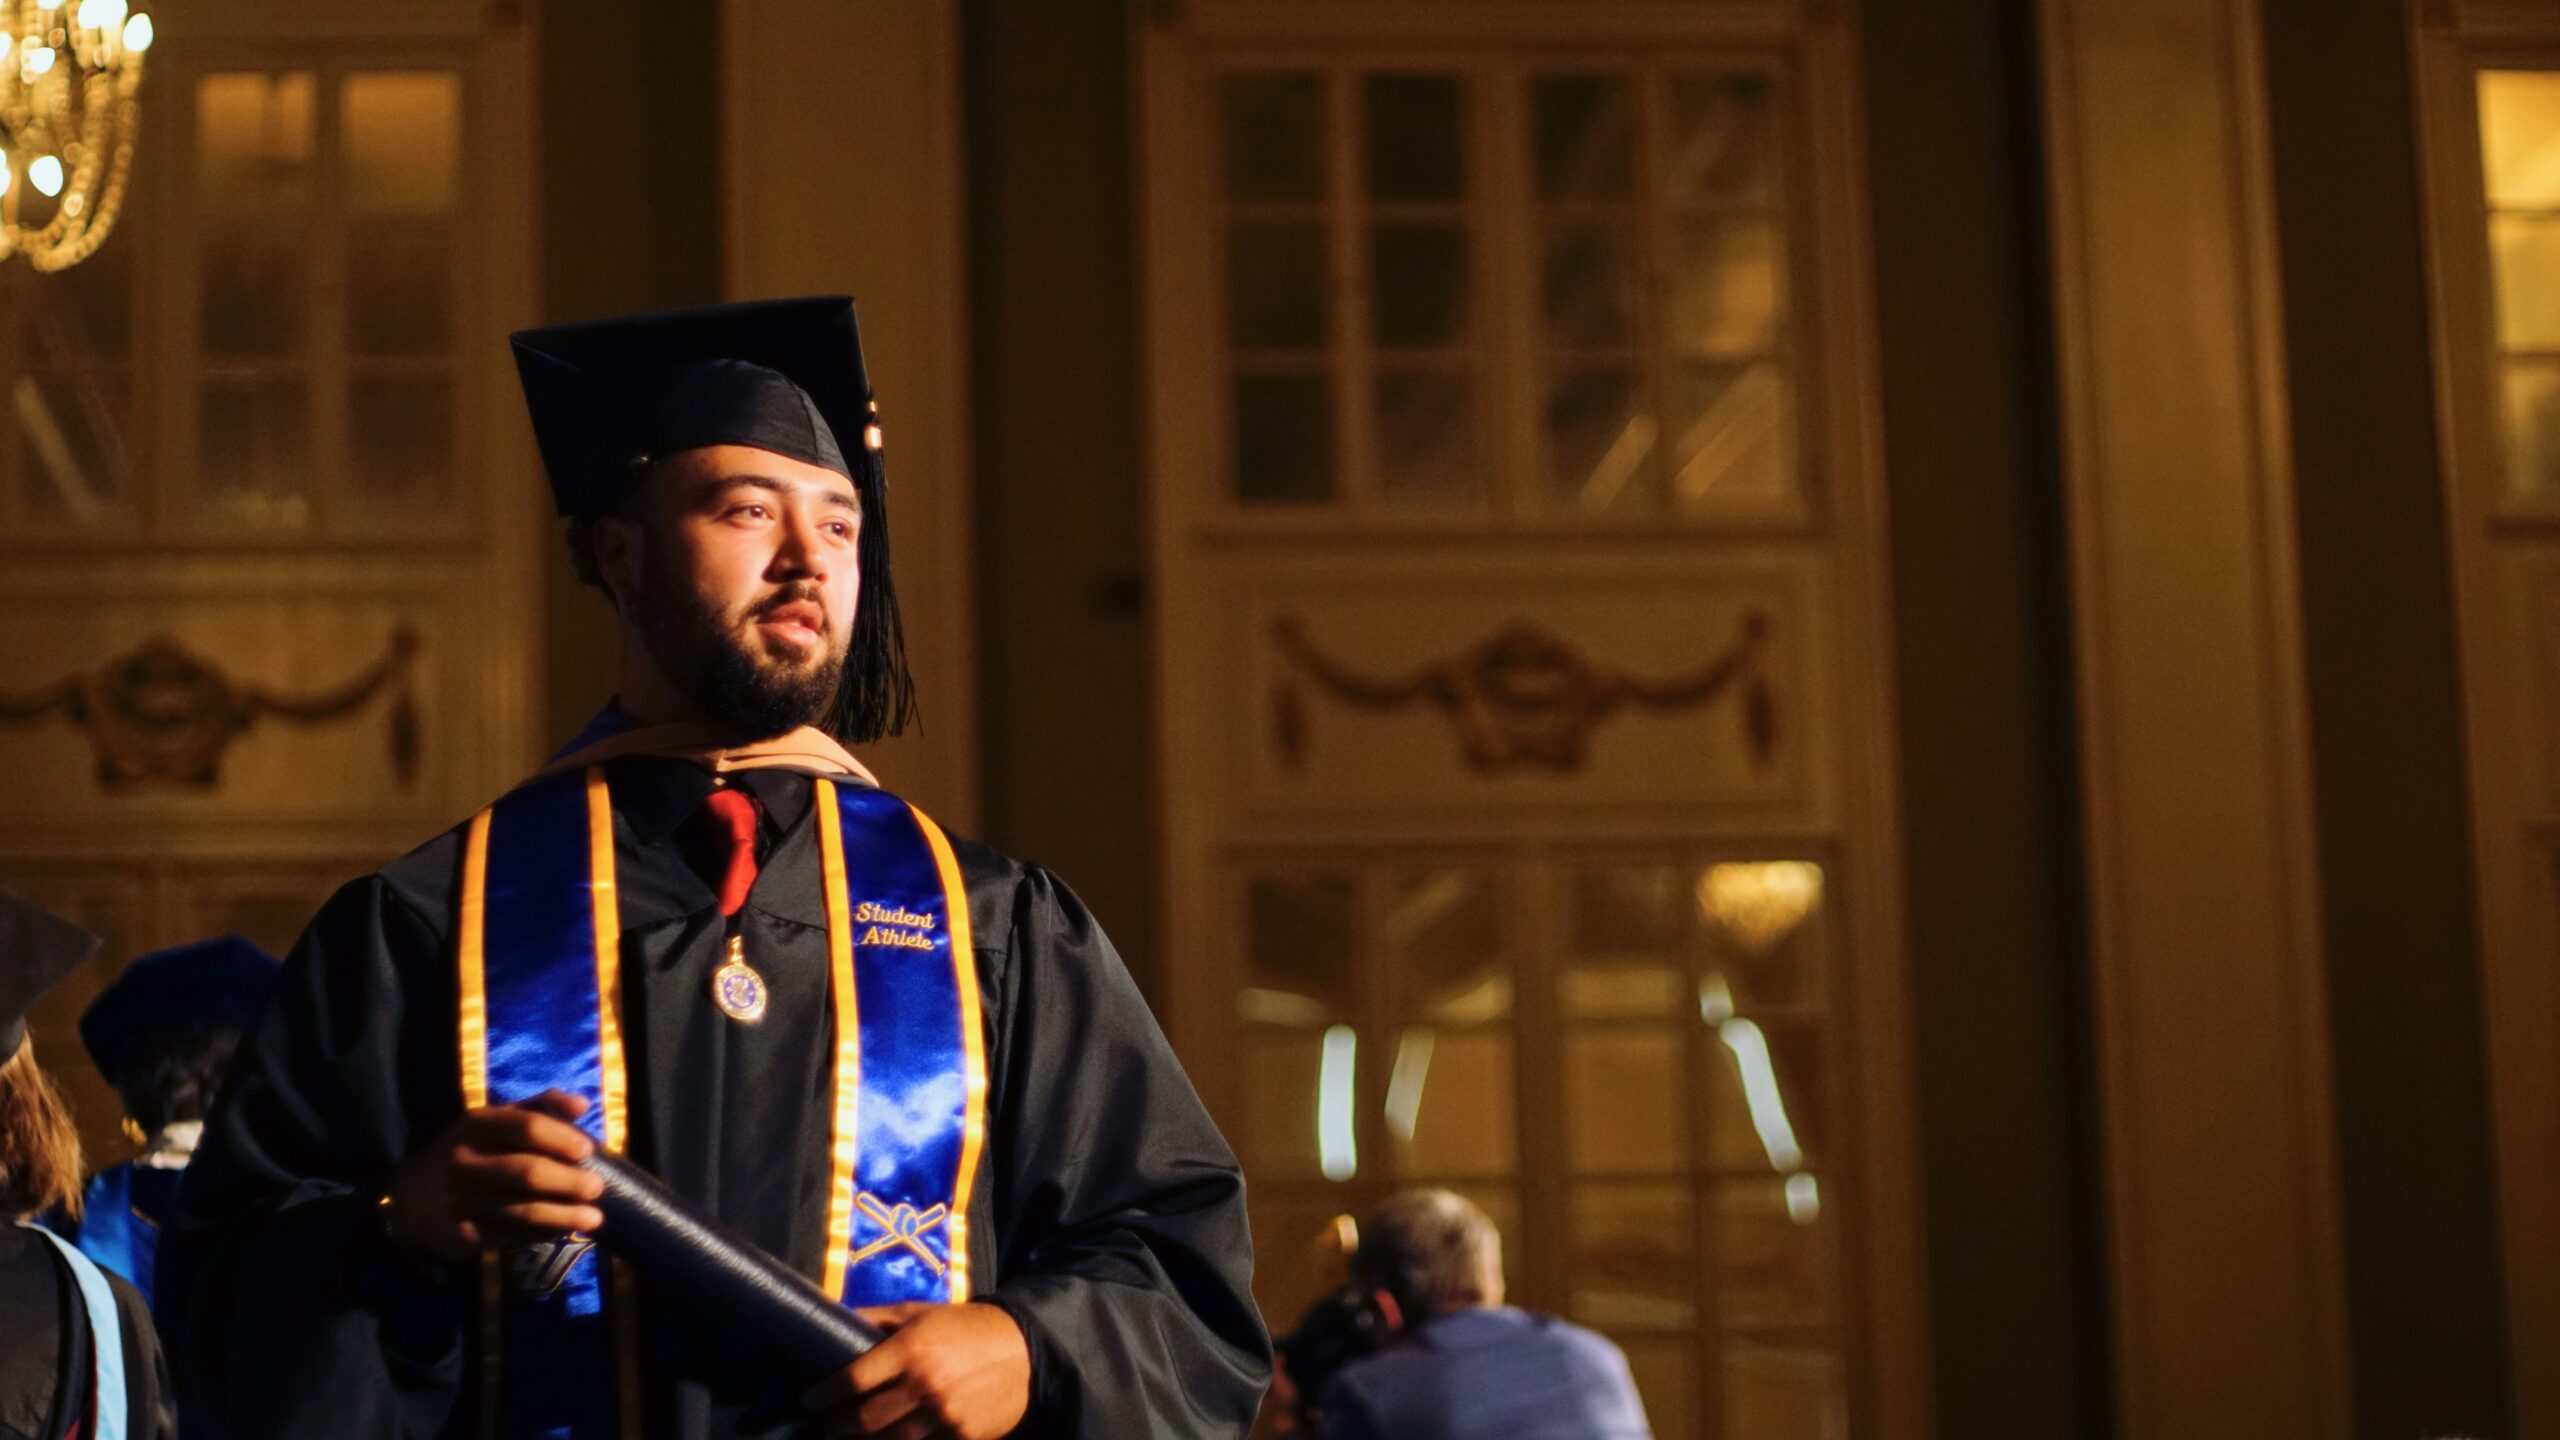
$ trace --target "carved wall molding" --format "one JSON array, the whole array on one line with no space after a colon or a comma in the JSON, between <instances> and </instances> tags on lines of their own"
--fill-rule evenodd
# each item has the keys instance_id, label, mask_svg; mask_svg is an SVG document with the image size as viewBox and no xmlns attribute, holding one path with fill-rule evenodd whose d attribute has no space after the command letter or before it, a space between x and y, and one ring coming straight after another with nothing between
<instances>
[{"instance_id":1,"label":"carved wall molding","mask_svg":"<svg viewBox=\"0 0 2560 1440\"><path fill-rule=\"evenodd\" d=\"M1307 723L1300 681L1343 705L1376 713L1425 704L1446 716L1469 768L1488 775L1527 770L1567 775L1584 767L1591 736L1603 722L1630 706L1669 714L1702 707L1730 694L1737 696L1743 744L1755 766L1766 767L1774 757L1778 733L1775 705L1765 663L1770 623L1757 610L1743 613L1732 641L1693 672L1651 680L1595 661L1570 641L1528 620L1516 620L1460 654L1393 677L1364 674L1318 649L1298 617L1283 615L1270 622L1270 639L1291 672L1274 687L1271 718L1275 746L1284 764L1294 770L1305 761Z\"/></svg>"},{"instance_id":2,"label":"carved wall molding","mask_svg":"<svg viewBox=\"0 0 2560 1440\"><path fill-rule=\"evenodd\" d=\"M217 664L160 635L94 670L33 691L0 691L0 726L28 726L59 713L88 739L96 757L98 783L109 792L124 792L152 785L208 790L219 785L222 759L233 743L268 717L304 727L323 725L353 715L389 691L387 746L394 775L405 789L416 779L422 743L412 677L421 640L414 628L402 624L391 633L383 656L363 673L334 688L293 696L236 681Z\"/></svg>"}]
</instances>

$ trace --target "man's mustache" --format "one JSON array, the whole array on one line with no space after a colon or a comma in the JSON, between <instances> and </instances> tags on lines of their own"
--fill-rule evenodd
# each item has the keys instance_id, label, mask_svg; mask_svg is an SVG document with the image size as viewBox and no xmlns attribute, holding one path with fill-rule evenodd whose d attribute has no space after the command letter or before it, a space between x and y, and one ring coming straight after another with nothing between
<instances>
[{"instance_id":1,"label":"man's mustache","mask_svg":"<svg viewBox=\"0 0 2560 1440\"><path fill-rule=\"evenodd\" d=\"M787 606L806 603L816 608L822 622L831 629L831 618L827 612L822 589L813 582L795 582L751 607L748 613L751 620L759 620Z\"/></svg>"}]
</instances>

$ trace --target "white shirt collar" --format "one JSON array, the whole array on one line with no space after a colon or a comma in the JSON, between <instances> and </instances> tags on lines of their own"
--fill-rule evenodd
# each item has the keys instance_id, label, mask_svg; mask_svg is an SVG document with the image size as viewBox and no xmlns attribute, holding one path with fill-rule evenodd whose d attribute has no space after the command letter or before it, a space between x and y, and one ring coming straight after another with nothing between
<instances>
[{"instance_id":1,"label":"white shirt collar","mask_svg":"<svg viewBox=\"0 0 2560 1440\"><path fill-rule=\"evenodd\" d=\"M177 1169L187 1166L201 1138L204 1123L199 1120L173 1122L154 1134L134 1161L137 1166L156 1169Z\"/></svg>"}]
</instances>

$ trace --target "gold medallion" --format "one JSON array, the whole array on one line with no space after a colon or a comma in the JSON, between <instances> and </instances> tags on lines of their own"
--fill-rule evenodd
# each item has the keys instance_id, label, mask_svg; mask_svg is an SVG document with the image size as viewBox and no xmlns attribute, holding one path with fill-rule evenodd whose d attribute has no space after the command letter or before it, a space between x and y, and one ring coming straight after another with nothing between
<instances>
[{"instance_id":1,"label":"gold medallion","mask_svg":"<svg viewBox=\"0 0 2560 1440\"><path fill-rule=\"evenodd\" d=\"M751 1024L761 1020L767 1005L767 988L761 976L743 960L743 939L730 937L727 960L712 975L711 986L714 1000L721 1010L733 1020Z\"/></svg>"}]
</instances>

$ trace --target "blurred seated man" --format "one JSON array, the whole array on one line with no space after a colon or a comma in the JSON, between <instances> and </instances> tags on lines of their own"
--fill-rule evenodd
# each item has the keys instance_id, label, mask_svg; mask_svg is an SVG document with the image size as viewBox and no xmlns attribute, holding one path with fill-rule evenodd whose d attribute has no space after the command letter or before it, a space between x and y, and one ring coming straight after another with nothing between
<instances>
[{"instance_id":1,"label":"blurred seated man","mask_svg":"<svg viewBox=\"0 0 2560 1440\"><path fill-rule=\"evenodd\" d=\"M1576 1325L1505 1306L1499 1232L1480 1208L1454 1192L1434 1189L1403 1192L1384 1201L1364 1222L1351 1269L1353 1285L1367 1294L1388 1339L1380 1351L1343 1365L1322 1392L1326 1434L1344 1440L1650 1440L1650 1431L1626 1361L1612 1341Z\"/></svg>"}]
</instances>

